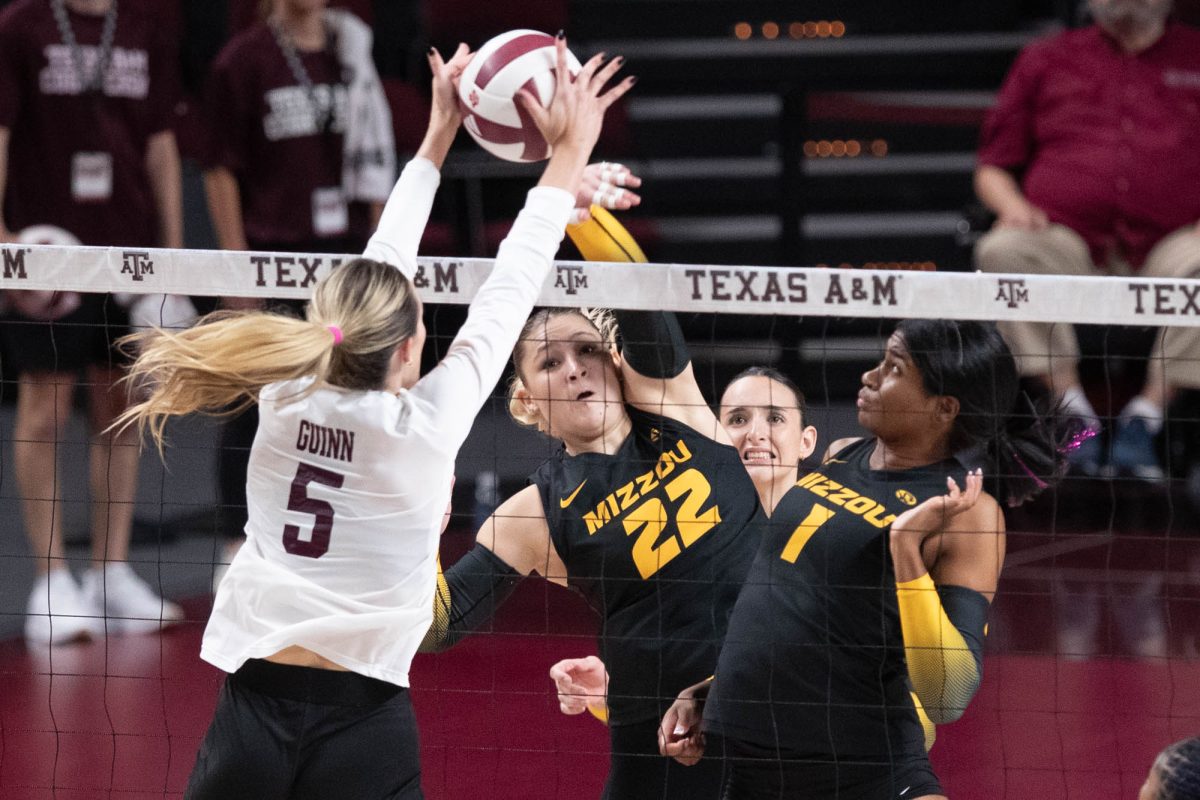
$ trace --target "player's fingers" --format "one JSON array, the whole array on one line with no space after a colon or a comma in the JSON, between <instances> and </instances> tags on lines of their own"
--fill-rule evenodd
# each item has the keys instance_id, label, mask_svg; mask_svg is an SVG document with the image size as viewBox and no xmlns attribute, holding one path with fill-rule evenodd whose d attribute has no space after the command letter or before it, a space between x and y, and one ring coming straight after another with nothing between
<instances>
[{"instance_id":1,"label":"player's fingers","mask_svg":"<svg viewBox=\"0 0 1200 800\"><path fill-rule=\"evenodd\" d=\"M591 89L594 93L598 93L602 88L616 73L624 64L625 60L623 56L617 56L610 61L595 73L591 81Z\"/></svg>"},{"instance_id":2,"label":"player's fingers","mask_svg":"<svg viewBox=\"0 0 1200 800\"><path fill-rule=\"evenodd\" d=\"M534 96L531 92L526 89L520 89L514 97L514 100L521 105L534 121L536 127L545 135L547 129L548 119L548 112Z\"/></svg>"},{"instance_id":3,"label":"player's fingers","mask_svg":"<svg viewBox=\"0 0 1200 800\"><path fill-rule=\"evenodd\" d=\"M593 85L593 79L597 71L604 62L606 57L606 53L602 51L594 55L585 62L580 71L575 77L576 82L584 89L591 91L595 93L596 89Z\"/></svg>"},{"instance_id":4,"label":"player's fingers","mask_svg":"<svg viewBox=\"0 0 1200 800\"><path fill-rule=\"evenodd\" d=\"M570 74L567 64L566 52L567 54L566 38L561 30L556 37L556 75L561 76L571 75ZM556 81L556 95L566 92L568 86L574 82L574 78L569 81L564 81L560 80Z\"/></svg>"},{"instance_id":5,"label":"player's fingers","mask_svg":"<svg viewBox=\"0 0 1200 800\"><path fill-rule=\"evenodd\" d=\"M590 207L586 208L582 207L577 207L572 210L569 224L578 225L592 218Z\"/></svg>"},{"instance_id":6,"label":"player's fingers","mask_svg":"<svg viewBox=\"0 0 1200 800\"><path fill-rule=\"evenodd\" d=\"M606 108L625 94L633 87L637 80L637 76L629 76L603 94L599 96L602 108Z\"/></svg>"}]
</instances>

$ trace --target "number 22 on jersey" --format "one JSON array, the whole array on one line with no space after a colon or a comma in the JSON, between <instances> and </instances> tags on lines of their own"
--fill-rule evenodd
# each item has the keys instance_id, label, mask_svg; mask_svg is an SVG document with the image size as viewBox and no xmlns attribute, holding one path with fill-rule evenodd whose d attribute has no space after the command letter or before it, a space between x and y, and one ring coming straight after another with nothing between
<instances>
[{"instance_id":1,"label":"number 22 on jersey","mask_svg":"<svg viewBox=\"0 0 1200 800\"><path fill-rule=\"evenodd\" d=\"M659 540L669 521L669 513L663 501L656 497L649 498L632 510L623 522L626 535L632 535L639 531L632 548L632 557L641 577L647 579L661 569L721 521L719 508L715 505L707 509L701 509L711 492L711 486L703 474L695 468L689 468L664 486L668 499L674 501L684 498L675 516L678 533L660 542Z\"/></svg>"}]
</instances>

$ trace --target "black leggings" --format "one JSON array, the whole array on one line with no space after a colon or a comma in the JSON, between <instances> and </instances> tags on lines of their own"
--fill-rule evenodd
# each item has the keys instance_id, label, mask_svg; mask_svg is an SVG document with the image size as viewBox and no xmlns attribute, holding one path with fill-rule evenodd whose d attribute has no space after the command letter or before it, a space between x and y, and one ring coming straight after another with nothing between
<instances>
[{"instance_id":1,"label":"black leggings","mask_svg":"<svg viewBox=\"0 0 1200 800\"><path fill-rule=\"evenodd\" d=\"M790 760L763 756L740 745L710 734L706 742L706 756L725 760L725 785L720 800L790 800L795 797L810 800L912 800L928 795L941 795L943 791L925 754L898 754L893 758L826 757Z\"/></svg>"},{"instance_id":2,"label":"black leggings","mask_svg":"<svg viewBox=\"0 0 1200 800\"><path fill-rule=\"evenodd\" d=\"M418 733L407 689L353 673L282 665L251 659L223 685L214 717L201 746L184 798L199 800L269 800L289 798L301 800L339 797L421 799Z\"/></svg>"},{"instance_id":3,"label":"black leggings","mask_svg":"<svg viewBox=\"0 0 1200 800\"><path fill-rule=\"evenodd\" d=\"M717 759L703 759L694 766L685 766L670 758L665 758L659 754L657 741L658 719L645 722L612 726L610 730L611 752L611 767L602 798L609 800L719 800L722 783L722 763Z\"/></svg>"}]
</instances>

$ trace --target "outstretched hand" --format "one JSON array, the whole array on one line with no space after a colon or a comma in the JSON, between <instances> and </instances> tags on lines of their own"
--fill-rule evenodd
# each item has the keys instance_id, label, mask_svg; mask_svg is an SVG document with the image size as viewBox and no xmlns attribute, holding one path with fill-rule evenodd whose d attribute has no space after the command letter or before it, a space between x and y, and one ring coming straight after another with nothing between
<instances>
[{"instance_id":1,"label":"outstretched hand","mask_svg":"<svg viewBox=\"0 0 1200 800\"><path fill-rule=\"evenodd\" d=\"M599 136L604 114L608 107L627 92L636 80L632 77L627 77L615 86L604 92L604 87L622 66L624 58L618 57L604 64L604 53L595 55L585 63L578 74L571 78L566 59L566 39L560 34L556 41L556 74L555 91L549 108L545 108L529 90L521 89L515 99L530 116L552 150L561 146L576 146L590 153Z\"/></svg>"},{"instance_id":2,"label":"outstretched hand","mask_svg":"<svg viewBox=\"0 0 1200 800\"><path fill-rule=\"evenodd\" d=\"M583 658L561 660L552 666L549 675L555 683L560 709L564 714L575 715L585 712L589 706L604 707L607 691L608 675L603 661L594 655Z\"/></svg>"},{"instance_id":3,"label":"outstretched hand","mask_svg":"<svg viewBox=\"0 0 1200 800\"><path fill-rule=\"evenodd\" d=\"M919 548L926 538L942 531L954 517L971 509L977 501L982 491L983 478L982 469L976 469L967 473L965 489L961 490L952 477L947 478L948 493L931 498L900 514L892 523L890 535L893 543L903 542Z\"/></svg>"},{"instance_id":4,"label":"outstretched hand","mask_svg":"<svg viewBox=\"0 0 1200 800\"><path fill-rule=\"evenodd\" d=\"M428 53L428 59L432 75L432 96L431 125L435 122L456 128L461 122L461 114L457 97L458 81L473 55L466 43L460 43L449 61L445 61L437 49L431 47Z\"/></svg>"},{"instance_id":5,"label":"outstretched hand","mask_svg":"<svg viewBox=\"0 0 1200 800\"><path fill-rule=\"evenodd\" d=\"M640 204L642 198L632 190L641 186L642 180L627 167L619 163L602 161L597 163L590 164L585 168L582 180L576 193L575 214L572 221L576 223L585 221L590 218L590 206L594 204L610 210L627 210Z\"/></svg>"}]
</instances>

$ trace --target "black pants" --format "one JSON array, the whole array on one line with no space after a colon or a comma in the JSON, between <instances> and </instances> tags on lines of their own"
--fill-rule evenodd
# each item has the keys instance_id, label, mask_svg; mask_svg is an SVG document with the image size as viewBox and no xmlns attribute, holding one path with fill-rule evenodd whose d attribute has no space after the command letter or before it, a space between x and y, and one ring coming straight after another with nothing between
<instances>
[{"instance_id":1,"label":"black pants","mask_svg":"<svg viewBox=\"0 0 1200 800\"><path fill-rule=\"evenodd\" d=\"M790 800L795 797L810 800L912 800L927 795L939 795L943 793L926 755L922 753L897 754L891 759L842 757L836 760L832 757L793 760L762 756L755 750L710 734L707 738L705 757L725 761L725 782L721 800Z\"/></svg>"},{"instance_id":2,"label":"black pants","mask_svg":"<svg viewBox=\"0 0 1200 800\"><path fill-rule=\"evenodd\" d=\"M703 759L695 766L685 766L670 758L665 758L659 754L657 741L658 720L610 727L611 767L602 797L606 800L719 800L722 783L722 765L719 759Z\"/></svg>"},{"instance_id":3,"label":"black pants","mask_svg":"<svg viewBox=\"0 0 1200 800\"><path fill-rule=\"evenodd\" d=\"M198 754L184 798L198 800L249 800L351 798L366 800L386 798L421 799L418 734L409 694L404 688L353 673L296 667L251 660L225 681L213 719Z\"/></svg>"}]
</instances>

